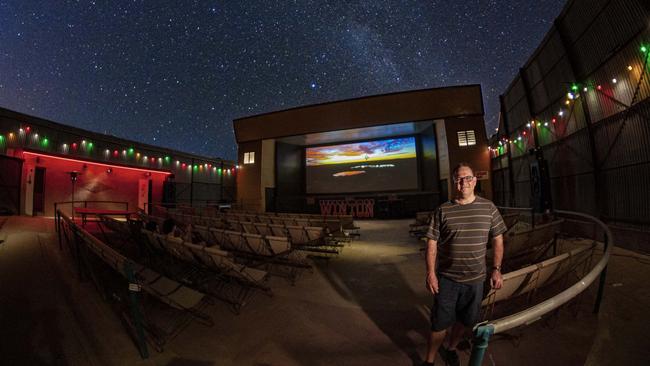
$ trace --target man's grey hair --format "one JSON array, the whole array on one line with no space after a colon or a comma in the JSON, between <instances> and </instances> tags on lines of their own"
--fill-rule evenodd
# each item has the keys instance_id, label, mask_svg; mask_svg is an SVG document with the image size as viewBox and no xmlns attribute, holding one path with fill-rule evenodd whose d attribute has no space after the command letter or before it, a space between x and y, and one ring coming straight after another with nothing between
<instances>
[{"instance_id":1,"label":"man's grey hair","mask_svg":"<svg viewBox=\"0 0 650 366\"><path fill-rule=\"evenodd\" d=\"M453 170L453 172L452 176L456 176L460 168L466 167L470 169L472 172L473 175L474 171L474 170L470 164L466 162L459 162Z\"/></svg>"}]
</instances>

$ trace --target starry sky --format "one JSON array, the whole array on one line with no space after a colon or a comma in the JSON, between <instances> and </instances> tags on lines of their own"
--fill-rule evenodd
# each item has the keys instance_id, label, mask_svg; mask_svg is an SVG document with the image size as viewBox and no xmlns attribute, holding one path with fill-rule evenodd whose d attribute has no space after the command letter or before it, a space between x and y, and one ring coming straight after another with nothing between
<instances>
[{"instance_id":1,"label":"starry sky","mask_svg":"<svg viewBox=\"0 0 650 366\"><path fill-rule=\"evenodd\" d=\"M284 0L264 1L114 0L108 1L0 0L0 107L95 131L212 157L236 159L236 146L232 126L232 119L304 105L400 91L472 83L482 84L488 134L492 134L498 123L499 97L543 38L566 0L520 0L338 1Z\"/></svg>"}]
</instances>

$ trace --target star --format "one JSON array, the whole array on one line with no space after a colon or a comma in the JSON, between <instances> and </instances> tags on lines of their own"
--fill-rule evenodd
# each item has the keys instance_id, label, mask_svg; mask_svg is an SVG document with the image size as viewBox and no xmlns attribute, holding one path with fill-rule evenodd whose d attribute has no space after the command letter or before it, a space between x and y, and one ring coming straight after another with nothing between
<instances>
[{"instance_id":1,"label":"star","mask_svg":"<svg viewBox=\"0 0 650 366\"><path fill-rule=\"evenodd\" d=\"M567 0L532 1L524 7L514 0L493 1L415 2L407 6L402 1L368 2L342 2L323 0L316 7L313 2L190 2L181 6L171 2L71 2L58 12L44 12L37 2L5 0L0 3L0 43L1 107L23 112L78 127L145 142L154 141L160 146L203 155L235 159L237 148L232 127L232 119L306 105L432 87L442 87L465 83L481 83L484 97L486 130L493 131L498 122L499 98L549 30ZM165 127L158 135L154 130L162 123Z\"/></svg>"}]
</instances>

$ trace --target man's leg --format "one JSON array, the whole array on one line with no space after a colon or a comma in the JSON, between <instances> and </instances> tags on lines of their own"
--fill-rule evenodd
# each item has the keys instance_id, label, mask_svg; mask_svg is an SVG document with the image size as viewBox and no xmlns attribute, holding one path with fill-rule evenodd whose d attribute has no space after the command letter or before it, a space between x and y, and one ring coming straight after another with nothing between
<instances>
[{"instance_id":1,"label":"man's leg","mask_svg":"<svg viewBox=\"0 0 650 366\"><path fill-rule=\"evenodd\" d=\"M428 347L427 353L425 361L429 363L433 363L439 348L444 340L446 333L446 329L441 331L432 331L429 338Z\"/></svg>"},{"instance_id":2,"label":"man's leg","mask_svg":"<svg viewBox=\"0 0 650 366\"><path fill-rule=\"evenodd\" d=\"M462 324L463 323L457 322L453 325L450 335L449 345L448 349L451 350L456 350L456 348L458 344L467 330L467 327Z\"/></svg>"},{"instance_id":3,"label":"man's leg","mask_svg":"<svg viewBox=\"0 0 650 366\"><path fill-rule=\"evenodd\" d=\"M431 364L435 359L436 355L442 344L449 328L456 322L455 312L455 308L458 295L458 289L453 282L439 275L439 290L438 294L434 296L434 303L431 309L431 331L428 344L427 357L426 355L425 364Z\"/></svg>"}]
</instances>

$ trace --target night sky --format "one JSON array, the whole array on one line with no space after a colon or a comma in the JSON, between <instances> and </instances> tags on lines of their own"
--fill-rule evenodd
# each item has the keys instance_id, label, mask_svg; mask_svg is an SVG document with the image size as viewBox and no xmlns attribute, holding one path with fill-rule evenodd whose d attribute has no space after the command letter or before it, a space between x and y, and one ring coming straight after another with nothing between
<instances>
[{"instance_id":1,"label":"night sky","mask_svg":"<svg viewBox=\"0 0 650 366\"><path fill-rule=\"evenodd\" d=\"M0 0L0 106L90 130L213 157L236 158L236 147L232 127L233 119L297 106L400 91L480 82L483 91L488 135L497 127L498 97L543 38L566 0L506 1L382 1L210 1L106 1Z\"/></svg>"}]
</instances>

